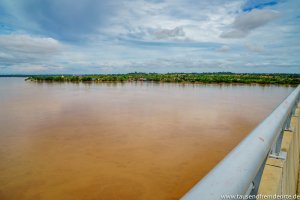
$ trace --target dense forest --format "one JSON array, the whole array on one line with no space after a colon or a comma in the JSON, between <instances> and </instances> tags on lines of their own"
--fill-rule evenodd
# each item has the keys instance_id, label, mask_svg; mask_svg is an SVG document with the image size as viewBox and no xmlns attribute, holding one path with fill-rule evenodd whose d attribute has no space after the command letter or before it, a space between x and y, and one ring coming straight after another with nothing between
<instances>
[{"instance_id":1,"label":"dense forest","mask_svg":"<svg viewBox=\"0 0 300 200\"><path fill-rule=\"evenodd\" d=\"M43 81L48 82L127 82L140 81L161 82L184 83L228 83L259 84L277 84L296 85L300 84L300 74L259 74L237 73L169 73L165 74L153 73L130 73L126 74L104 74L82 75L53 75L33 76L29 76L26 80L32 81L43 82Z\"/></svg>"}]
</instances>

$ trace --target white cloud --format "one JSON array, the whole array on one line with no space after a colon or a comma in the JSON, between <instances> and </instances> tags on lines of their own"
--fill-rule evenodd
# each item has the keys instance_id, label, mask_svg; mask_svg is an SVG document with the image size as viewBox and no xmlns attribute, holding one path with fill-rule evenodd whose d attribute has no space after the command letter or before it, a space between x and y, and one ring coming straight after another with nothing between
<instances>
[{"instance_id":1,"label":"white cloud","mask_svg":"<svg viewBox=\"0 0 300 200\"><path fill-rule=\"evenodd\" d=\"M226 45L224 45L217 49L218 52L226 52L230 51L230 47Z\"/></svg>"},{"instance_id":2,"label":"white cloud","mask_svg":"<svg viewBox=\"0 0 300 200\"><path fill-rule=\"evenodd\" d=\"M278 17L279 13L276 11L267 9L265 10L259 10L255 9L250 12L241 14L237 16L232 24L232 28L234 29L226 32L223 32L220 36L224 38L242 38L246 36L253 30L257 28L265 25L273 20Z\"/></svg>"},{"instance_id":3,"label":"white cloud","mask_svg":"<svg viewBox=\"0 0 300 200\"><path fill-rule=\"evenodd\" d=\"M264 46L258 45L260 44L252 43L246 43L245 45L246 49L248 49L250 51L259 53L264 51Z\"/></svg>"},{"instance_id":4,"label":"white cloud","mask_svg":"<svg viewBox=\"0 0 300 200\"><path fill-rule=\"evenodd\" d=\"M226 2L218 0L213 2L201 1L169 0L159 2L139 1L129 1L123 4L117 15L113 16L110 20L110 26L99 31L114 37L128 38L127 37L136 39L149 41L162 40L164 39L170 41L187 40L201 42L213 42L222 41L219 37L223 30L223 27L228 25L233 21L235 14L239 10L242 3L238 0L228 1Z\"/></svg>"},{"instance_id":5,"label":"white cloud","mask_svg":"<svg viewBox=\"0 0 300 200\"><path fill-rule=\"evenodd\" d=\"M4 49L13 50L17 52L28 53L50 53L55 52L61 48L62 46L58 41L52 38L40 37L35 37L28 35L17 35L13 34L11 35L1 35L0 38L0 44L2 49Z\"/></svg>"},{"instance_id":6,"label":"white cloud","mask_svg":"<svg viewBox=\"0 0 300 200\"><path fill-rule=\"evenodd\" d=\"M178 39L185 38L185 33L182 27L176 27L173 29L159 29L155 31L154 32L155 38L160 39L158 40L163 39Z\"/></svg>"},{"instance_id":7,"label":"white cloud","mask_svg":"<svg viewBox=\"0 0 300 200\"><path fill-rule=\"evenodd\" d=\"M0 64L4 63L7 65L17 63L31 62L30 63L37 61L43 61L47 60L51 57L60 53L63 49L63 45L59 42L53 38L41 37L35 37L28 35L19 35L14 34L10 35L0 35L0 57L1 59Z\"/></svg>"},{"instance_id":8,"label":"white cloud","mask_svg":"<svg viewBox=\"0 0 300 200\"><path fill-rule=\"evenodd\" d=\"M61 72L64 68L63 66L59 66L43 65L38 65L34 64L32 65L24 64L20 64L18 65L13 65L9 67L12 72L17 73L53 73L55 71L57 73Z\"/></svg>"}]
</instances>

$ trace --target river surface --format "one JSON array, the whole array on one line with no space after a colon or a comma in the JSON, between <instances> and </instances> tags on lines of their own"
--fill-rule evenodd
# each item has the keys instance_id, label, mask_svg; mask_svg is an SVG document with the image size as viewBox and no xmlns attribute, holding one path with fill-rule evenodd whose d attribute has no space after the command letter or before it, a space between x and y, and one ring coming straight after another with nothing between
<instances>
[{"instance_id":1,"label":"river surface","mask_svg":"<svg viewBox=\"0 0 300 200\"><path fill-rule=\"evenodd\" d=\"M219 85L167 84L143 83L108 84L43 83L25 82L23 78L0 78L0 200L113 200L149 200L179 199L183 195L206 174L290 93L293 87L273 86Z\"/></svg>"}]
</instances>

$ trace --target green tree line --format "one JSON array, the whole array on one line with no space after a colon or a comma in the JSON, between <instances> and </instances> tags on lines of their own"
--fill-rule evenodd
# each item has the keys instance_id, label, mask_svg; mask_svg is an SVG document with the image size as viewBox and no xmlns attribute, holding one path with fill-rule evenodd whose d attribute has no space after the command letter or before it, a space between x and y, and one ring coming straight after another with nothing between
<instances>
[{"instance_id":1,"label":"green tree line","mask_svg":"<svg viewBox=\"0 0 300 200\"><path fill-rule=\"evenodd\" d=\"M182 83L225 83L262 84L279 84L296 85L300 84L300 74L260 74L226 73L169 73L165 74L153 73L129 73L127 74L104 74L82 75L55 75L33 76L28 77L26 80L41 82L123 82L144 81L159 82Z\"/></svg>"}]
</instances>

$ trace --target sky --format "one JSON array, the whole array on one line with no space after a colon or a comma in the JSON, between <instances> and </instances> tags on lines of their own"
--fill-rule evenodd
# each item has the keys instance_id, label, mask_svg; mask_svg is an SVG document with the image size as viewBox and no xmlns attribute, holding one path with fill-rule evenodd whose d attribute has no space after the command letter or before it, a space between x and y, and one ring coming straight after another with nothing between
<instances>
[{"instance_id":1,"label":"sky","mask_svg":"<svg viewBox=\"0 0 300 200\"><path fill-rule=\"evenodd\" d=\"M71 74L149 72L165 73L172 72L227 72L250 73L300 73L300 0L294 0L129 0L0 0L0 74Z\"/></svg>"}]
</instances>

